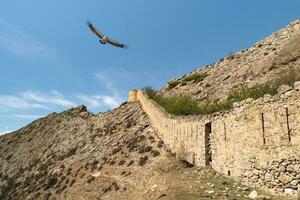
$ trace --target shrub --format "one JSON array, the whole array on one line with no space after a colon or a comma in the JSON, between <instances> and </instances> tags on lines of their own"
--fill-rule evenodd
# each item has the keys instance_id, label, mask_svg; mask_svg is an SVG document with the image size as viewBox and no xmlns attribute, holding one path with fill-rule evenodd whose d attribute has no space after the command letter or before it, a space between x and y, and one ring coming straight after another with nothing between
<instances>
[{"instance_id":1,"label":"shrub","mask_svg":"<svg viewBox=\"0 0 300 200\"><path fill-rule=\"evenodd\" d=\"M192 82L197 83L202 81L209 75L206 73L202 73L198 74L193 74L184 78L183 80L182 78L182 83L188 82L190 81L194 81Z\"/></svg>"},{"instance_id":2,"label":"shrub","mask_svg":"<svg viewBox=\"0 0 300 200\"><path fill-rule=\"evenodd\" d=\"M265 94L275 95L277 92L277 88L268 83L266 84L259 85L252 87L254 88L242 87L240 89L230 92L227 98L228 101L235 102L239 102L249 98L257 99L261 97Z\"/></svg>"},{"instance_id":3,"label":"shrub","mask_svg":"<svg viewBox=\"0 0 300 200\"><path fill-rule=\"evenodd\" d=\"M148 86L144 87L144 90L149 97L149 98L153 98L151 97L155 96L156 92L151 86Z\"/></svg>"},{"instance_id":4,"label":"shrub","mask_svg":"<svg viewBox=\"0 0 300 200\"><path fill-rule=\"evenodd\" d=\"M69 149L67 153L65 154L64 159L72 156L76 154L77 148L78 147L74 147L74 148Z\"/></svg>"},{"instance_id":5,"label":"shrub","mask_svg":"<svg viewBox=\"0 0 300 200\"><path fill-rule=\"evenodd\" d=\"M286 85L293 86L293 85L296 81L300 81L300 69L293 68L289 68L281 72L279 76L265 83L266 84L257 85L251 88L243 87L237 90L235 90L229 93L227 100L234 102L239 102L245 99L250 98L257 99L261 97L266 94L275 95L277 94L277 90L280 86L284 84Z\"/></svg>"},{"instance_id":6,"label":"shrub","mask_svg":"<svg viewBox=\"0 0 300 200\"><path fill-rule=\"evenodd\" d=\"M174 97L165 98L163 102L164 102L164 106L167 112L177 115L184 115L197 114L198 112L198 106L197 102L190 97L188 96L172 96Z\"/></svg>"},{"instance_id":7,"label":"shrub","mask_svg":"<svg viewBox=\"0 0 300 200\"><path fill-rule=\"evenodd\" d=\"M276 87L272 84L268 83L260 85L257 85L251 88L246 87L242 87L236 90L231 91L226 99L222 101L214 101L208 102L199 106L198 113L201 114L211 114L216 112L225 111L232 109L232 106L234 102L240 102L248 98L258 99L266 94L274 95L277 94L277 88L280 86Z\"/></svg>"},{"instance_id":8,"label":"shrub","mask_svg":"<svg viewBox=\"0 0 300 200\"><path fill-rule=\"evenodd\" d=\"M227 57L227 59L232 60L236 57L235 56L234 52L231 51L231 53L230 51Z\"/></svg>"},{"instance_id":9,"label":"shrub","mask_svg":"<svg viewBox=\"0 0 300 200\"><path fill-rule=\"evenodd\" d=\"M147 87L146 86L145 91L149 98L152 99L165 108L167 112L177 115L182 115L197 114L198 112L198 107L197 102L190 97L188 96L181 96L165 97L161 96L163 95L157 94L151 87Z\"/></svg>"},{"instance_id":10,"label":"shrub","mask_svg":"<svg viewBox=\"0 0 300 200\"><path fill-rule=\"evenodd\" d=\"M0 199L5 199L6 196L7 198L7 194L12 191L16 189L20 184L21 183L17 183L12 179L7 176L0 175L2 176L0 178L5 180L6 184L0 187Z\"/></svg>"},{"instance_id":11,"label":"shrub","mask_svg":"<svg viewBox=\"0 0 300 200\"><path fill-rule=\"evenodd\" d=\"M203 105L199 106L198 112L200 113L198 114L211 114L217 112L224 111L228 110L232 108L232 103L234 102L227 100L223 100L225 101L217 102L218 101L209 102Z\"/></svg>"},{"instance_id":12,"label":"shrub","mask_svg":"<svg viewBox=\"0 0 300 200\"><path fill-rule=\"evenodd\" d=\"M90 183L96 179L94 176L89 176L87 179L87 183Z\"/></svg>"},{"instance_id":13,"label":"shrub","mask_svg":"<svg viewBox=\"0 0 300 200\"><path fill-rule=\"evenodd\" d=\"M5 158L7 161L11 159L12 155L13 154L9 155Z\"/></svg>"},{"instance_id":14,"label":"shrub","mask_svg":"<svg viewBox=\"0 0 300 200\"><path fill-rule=\"evenodd\" d=\"M187 82L193 81L193 83L198 83L204 80L208 75L207 73L195 73L191 75L185 77L180 80L176 80L169 82L167 89L168 90L170 90L174 88L178 85L179 85L179 84L183 86L187 84Z\"/></svg>"},{"instance_id":15,"label":"shrub","mask_svg":"<svg viewBox=\"0 0 300 200\"><path fill-rule=\"evenodd\" d=\"M210 87L212 85L208 83L204 86L206 87Z\"/></svg>"},{"instance_id":16,"label":"shrub","mask_svg":"<svg viewBox=\"0 0 300 200\"><path fill-rule=\"evenodd\" d=\"M167 89L168 90L170 90L174 88L181 83L180 82L179 80L174 80L176 81L169 82Z\"/></svg>"},{"instance_id":17,"label":"shrub","mask_svg":"<svg viewBox=\"0 0 300 200\"><path fill-rule=\"evenodd\" d=\"M39 158L35 158L31 161L30 166L30 168L32 168L36 166L40 161L40 159Z\"/></svg>"},{"instance_id":18,"label":"shrub","mask_svg":"<svg viewBox=\"0 0 300 200\"><path fill-rule=\"evenodd\" d=\"M277 94L277 90L281 85L285 84L291 86L297 81L300 81L300 69L293 68L289 68L281 73L278 77L271 80L263 84L257 85L251 88L245 87L244 86L238 89L231 91L226 99L222 101L209 101L200 105L198 105L197 101L193 100L192 97L182 95L170 97L165 97L159 94L153 89L150 87L145 87L145 91L149 98L152 99L162 106L168 112L172 114L179 115L207 114L211 114L215 112L225 111L231 109L234 102L240 102L248 98L258 99L266 94L274 95ZM205 74L196 74L186 77L182 80L183 82L188 81L194 80L194 82L200 81L209 75Z\"/></svg>"},{"instance_id":19,"label":"shrub","mask_svg":"<svg viewBox=\"0 0 300 200\"><path fill-rule=\"evenodd\" d=\"M46 181L45 188L43 189L47 190L55 185L57 182L58 181L56 177L50 177L49 179L48 177L47 183Z\"/></svg>"},{"instance_id":20,"label":"shrub","mask_svg":"<svg viewBox=\"0 0 300 200\"><path fill-rule=\"evenodd\" d=\"M27 177L26 175L24 182L23 180L23 184L24 186L28 186L32 183L33 179L34 176L32 175L28 175Z\"/></svg>"},{"instance_id":21,"label":"shrub","mask_svg":"<svg viewBox=\"0 0 300 200\"><path fill-rule=\"evenodd\" d=\"M292 68L287 69L280 73L279 77L273 81L273 85L278 88L281 85L285 84L290 86L294 86L293 85L296 81L300 81L300 69L298 68L290 67Z\"/></svg>"}]
</instances>

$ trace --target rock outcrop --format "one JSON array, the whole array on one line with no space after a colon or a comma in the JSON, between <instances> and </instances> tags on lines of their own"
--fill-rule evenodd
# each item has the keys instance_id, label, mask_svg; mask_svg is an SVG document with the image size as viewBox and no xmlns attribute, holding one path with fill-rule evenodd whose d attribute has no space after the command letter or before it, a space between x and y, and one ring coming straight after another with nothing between
<instances>
[{"instance_id":1,"label":"rock outcrop","mask_svg":"<svg viewBox=\"0 0 300 200\"><path fill-rule=\"evenodd\" d=\"M225 99L229 92L234 89L244 86L252 87L257 84L262 84L275 77L283 71L291 67L300 68L300 20L296 20L283 29L275 33L263 40L258 42L249 48L232 54L220 60L219 62L202 67L191 73L177 79L172 80L160 90L161 93L167 96L182 94L189 95L198 101L207 100L220 100ZM196 79L192 76L196 76L203 75L201 79Z\"/></svg>"},{"instance_id":2,"label":"rock outcrop","mask_svg":"<svg viewBox=\"0 0 300 200\"><path fill-rule=\"evenodd\" d=\"M0 176L2 188L2 198L5 194L6 199L50 199L96 199L97 195L103 198L113 199L127 194L125 190L133 187L129 180L123 180L131 174L136 173L135 179L141 175L142 171L151 163L160 158L159 154L163 154L163 146L157 147L159 141L150 127L148 119L138 103L129 103L114 110L96 115L88 112L83 105L58 114L54 113L44 118L35 121L20 130L0 137ZM134 185L140 182L133 178ZM138 165L143 157L143 164ZM112 191L118 191L113 194L109 194ZM111 171L113 175L106 172Z\"/></svg>"}]
</instances>

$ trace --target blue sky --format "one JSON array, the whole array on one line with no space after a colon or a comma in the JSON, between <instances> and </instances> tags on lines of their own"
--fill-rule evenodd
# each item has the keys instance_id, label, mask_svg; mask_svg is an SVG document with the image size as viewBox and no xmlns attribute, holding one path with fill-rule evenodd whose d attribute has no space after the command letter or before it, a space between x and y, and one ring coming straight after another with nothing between
<instances>
[{"instance_id":1,"label":"blue sky","mask_svg":"<svg viewBox=\"0 0 300 200\"><path fill-rule=\"evenodd\" d=\"M39 117L54 112L61 111L80 104L86 104L89 110L96 113L115 107L121 102L126 100L128 90L148 85L159 88L170 79L184 74L202 66L216 61L230 52L240 50L248 47L291 22L299 17L300 0L294 0L285 1L279 0L253 0L249 1L229 0L225 1L215 0L177 0L149 0L112 0L108 1L92 0L84 2L77 0L55 0L47 1L29 0L25 1L15 0L3 0L0 9L0 133L17 129ZM113 38L129 44L129 49L120 49L109 46L100 46L97 37L90 32L85 23L88 18L93 23L102 31Z\"/></svg>"}]
</instances>

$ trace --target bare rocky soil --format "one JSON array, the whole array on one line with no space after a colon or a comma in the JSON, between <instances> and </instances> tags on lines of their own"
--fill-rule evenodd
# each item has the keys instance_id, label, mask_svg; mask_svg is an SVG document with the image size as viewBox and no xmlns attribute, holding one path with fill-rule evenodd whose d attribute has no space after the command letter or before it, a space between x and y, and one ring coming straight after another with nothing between
<instances>
[{"instance_id":1,"label":"bare rocky soil","mask_svg":"<svg viewBox=\"0 0 300 200\"><path fill-rule=\"evenodd\" d=\"M133 183L125 183L119 182L134 173L134 168L143 169L147 163L154 162L161 154L163 143L156 138L151 129L147 118L141 109L140 105L136 103L124 105L117 109L97 115L87 112L85 107L81 106L58 114L52 114L42 119L38 120L19 130L13 133L0 137L0 169L2 182L7 182L11 190L5 193L6 199L47 199L51 197L50 199L71 199L73 194L79 199L96 199L101 196L110 196L111 190L120 191L126 191ZM113 176L105 172L108 168L110 172L116 173ZM96 187L95 182L101 184ZM99 174L102 180L100 182Z\"/></svg>"},{"instance_id":2,"label":"bare rocky soil","mask_svg":"<svg viewBox=\"0 0 300 200\"><path fill-rule=\"evenodd\" d=\"M210 169L190 168L173 157L164 146L163 142L156 137L155 132L150 128L148 119L138 103L129 103L111 111L95 115L88 113L83 105L58 114L54 113L44 118L37 120L17 131L0 137L0 199L70 199L74 200L99 199L103 200L124 199L168 199L172 200L215 199L249 199L248 196L252 189L240 185ZM267 199L274 199L269 195Z\"/></svg>"},{"instance_id":3,"label":"bare rocky soil","mask_svg":"<svg viewBox=\"0 0 300 200\"><path fill-rule=\"evenodd\" d=\"M296 20L283 29L273 33L272 35L258 42L251 47L235 53L232 53L226 57L221 59L217 62L200 68L189 74L187 74L182 77L171 80L167 85L160 90L161 93L167 96L171 96L180 94L192 96L196 100L200 101L207 100L222 100L226 98L229 92L242 86L252 87L255 85L264 83L277 76L283 71L291 67L300 69L300 20ZM191 77L197 74L207 74L203 81L194 81ZM187 78L190 81L182 81ZM173 83L173 87L169 85Z\"/></svg>"}]
</instances>

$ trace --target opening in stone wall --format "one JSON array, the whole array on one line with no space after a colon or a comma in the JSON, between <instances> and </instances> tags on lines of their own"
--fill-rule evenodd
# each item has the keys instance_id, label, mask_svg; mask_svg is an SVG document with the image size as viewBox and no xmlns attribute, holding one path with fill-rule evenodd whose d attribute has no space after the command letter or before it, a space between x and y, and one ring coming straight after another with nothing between
<instances>
[{"instance_id":1,"label":"opening in stone wall","mask_svg":"<svg viewBox=\"0 0 300 200\"><path fill-rule=\"evenodd\" d=\"M205 165L207 166L211 165L212 159L211 141L212 125L212 124L210 121L209 123L205 124Z\"/></svg>"}]
</instances>

